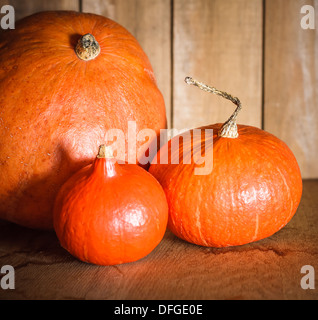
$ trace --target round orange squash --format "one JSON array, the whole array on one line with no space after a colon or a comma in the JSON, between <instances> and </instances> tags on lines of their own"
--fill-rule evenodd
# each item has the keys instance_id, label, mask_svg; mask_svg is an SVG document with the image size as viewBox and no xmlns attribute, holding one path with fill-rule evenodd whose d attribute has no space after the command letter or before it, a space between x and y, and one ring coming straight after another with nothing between
<instances>
[{"instance_id":1,"label":"round orange squash","mask_svg":"<svg viewBox=\"0 0 318 320\"><path fill-rule=\"evenodd\" d=\"M250 126L236 124L236 117L241 108L240 100L228 94L207 86L190 78L186 78L188 83L197 86L203 90L223 96L238 105L233 115L224 125L216 124L200 128L200 134L195 134L194 130L190 131L184 140L184 134L175 137L166 144L159 152L149 170L162 185L167 197L169 208L169 218L168 227L179 238L198 245L212 247L222 247L242 245L256 241L271 236L285 226L295 214L301 199L302 191L302 182L301 173L297 162L292 152L284 142L266 131ZM200 154L204 154L205 162L197 165ZM195 174L198 168L205 168L206 174ZM167 163L160 163L160 159L170 159ZM211 160L211 171L205 166ZM177 145L176 140L180 140L179 148L173 148ZM213 130L213 135L206 134L208 130Z\"/></svg>"},{"instance_id":2,"label":"round orange squash","mask_svg":"<svg viewBox=\"0 0 318 320\"><path fill-rule=\"evenodd\" d=\"M165 234L168 217L168 207L164 191L156 179L144 169L134 164L119 164L111 153L111 149L102 145L94 163L82 169L71 177L61 188L56 199L54 210L54 228L62 246L74 256L82 261L99 265L114 265L136 261L148 255L160 242Z\"/></svg>"},{"instance_id":3,"label":"round orange squash","mask_svg":"<svg viewBox=\"0 0 318 320\"><path fill-rule=\"evenodd\" d=\"M120 25L104 17L92 14L63 11L38 13L16 23L16 29L1 32L0 41L0 218L31 228L53 229L52 210L55 197L60 187L73 173L94 160L97 147L105 142L107 130L115 128L127 135L128 121L135 121L137 132L145 128L150 128L158 134L161 129L166 127L166 117L163 97L157 87L152 68L147 57L134 37ZM152 141L145 143L137 142L137 162ZM127 156L128 146L125 150Z\"/></svg>"}]
</instances>

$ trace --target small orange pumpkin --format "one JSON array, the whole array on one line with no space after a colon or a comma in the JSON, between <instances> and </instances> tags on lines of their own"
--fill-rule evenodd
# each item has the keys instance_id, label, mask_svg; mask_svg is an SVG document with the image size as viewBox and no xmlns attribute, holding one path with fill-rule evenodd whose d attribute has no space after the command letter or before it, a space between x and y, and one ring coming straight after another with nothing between
<instances>
[{"instance_id":1,"label":"small orange pumpkin","mask_svg":"<svg viewBox=\"0 0 318 320\"><path fill-rule=\"evenodd\" d=\"M149 254L161 242L166 229L168 217L168 207L165 195L162 188L156 179L144 169L134 164L120 164L111 156L109 148L102 144L98 155L93 164L84 168L71 177L62 187L57 196L54 209L54 227L58 238L62 246L81 261L101 265L113 265L131 262L138 260Z\"/></svg>"},{"instance_id":2,"label":"small orange pumpkin","mask_svg":"<svg viewBox=\"0 0 318 320\"><path fill-rule=\"evenodd\" d=\"M236 117L241 108L240 100L226 93L210 87L188 77L185 82L197 86L201 89L219 95L232 101L237 105L235 112L225 124L215 124L200 129L213 129L213 136L194 135L194 130L190 131L191 141L190 146L181 140L179 149L174 150L173 146L180 136L175 137L166 144L159 152L151 166L149 172L156 177L163 187L166 194L169 206L169 219L168 226L175 235L189 242L203 246L220 247L242 245L271 236L287 224L295 214L301 199L302 191L302 181L300 169L293 154L286 144L271 134L254 127L242 125L236 125ZM213 168L211 173L204 175L196 175L195 170L197 166L193 160L202 150L203 146L206 159L213 159ZM170 162L166 164L160 164L160 159L165 158L169 155ZM185 158L192 158L191 164L183 163ZM180 164L173 164L172 159L180 159Z\"/></svg>"}]
</instances>

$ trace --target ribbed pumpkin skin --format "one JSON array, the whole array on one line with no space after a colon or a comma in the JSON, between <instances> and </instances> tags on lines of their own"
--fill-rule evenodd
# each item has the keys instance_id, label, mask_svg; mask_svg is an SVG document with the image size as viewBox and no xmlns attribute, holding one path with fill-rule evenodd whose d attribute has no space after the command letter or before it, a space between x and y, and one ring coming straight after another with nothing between
<instances>
[{"instance_id":1,"label":"ribbed pumpkin skin","mask_svg":"<svg viewBox=\"0 0 318 320\"><path fill-rule=\"evenodd\" d=\"M164 191L156 179L145 170L137 165L119 164L110 159L96 159L93 165L86 167L75 174L63 185L57 196L54 211L54 228L62 246L74 256L85 262L101 265L115 265L139 260L149 254L160 242L165 234L168 218L168 207Z\"/></svg>"},{"instance_id":2,"label":"ribbed pumpkin skin","mask_svg":"<svg viewBox=\"0 0 318 320\"><path fill-rule=\"evenodd\" d=\"M52 229L52 210L55 197L59 188L73 173L94 160L96 149L100 144L104 143L107 130L115 128L127 133L128 121L136 121L138 131L145 128L153 129L159 134L159 130L166 127L166 116L163 98L157 87L149 60L133 36L116 23L102 16L72 12L46 12L33 15L16 23L16 29L0 33L0 218L31 228ZM94 60L86 62L79 59L74 51L78 38L87 33L93 34L101 47L101 54Z\"/></svg>"},{"instance_id":3,"label":"ribbed pumpkin skin","mask_svg":"<svg viewBox=\"0 0 318 320\"><path fill-rule=\"evenodd\" d=\"M222 125L216 124L201 129L213 129L213 139L205 140L205 147L214 146L209 152L213 152L213 169L211 174L203 176L194 175L195 164L152 164L149 170L159 181L165 191L169 206L169 219L168 226L175 235L191 243L203 246L216 247L236 246L253 242L271 236L287 224L295 214L301 199L302 191L302 180L300 170L295 157L285 143L274 136L255 127L238 125L239 138L234 139L218 137L218 132ZM195 139L192 146L193 152L201 152L201 140ZM158 152L171 152L171 141ZM184 146L180 143L180 156Z\"/></svg>"}]
</instances>

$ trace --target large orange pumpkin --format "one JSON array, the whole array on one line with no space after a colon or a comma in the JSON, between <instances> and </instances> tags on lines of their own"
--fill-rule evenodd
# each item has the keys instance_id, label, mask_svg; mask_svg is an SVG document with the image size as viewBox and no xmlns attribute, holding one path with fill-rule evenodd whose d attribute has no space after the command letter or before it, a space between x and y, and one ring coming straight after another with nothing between
<instances>
[{"instance_id":1,"label":"large orange pumpkin","mask_svg":"<svg viewBox=\"0 0 318 320\"><path fill-rule=\"evenodd\" d=\"M285 143L271 134L255 127L236 124L236 117L241 108L240 100L228 94L207 86L188 77L186 82L197 86L203 90L220 95L238 105L234 113L224 125L216 124L201 128L202 132L196 135L193 129L186 135L176 136L165 145L159 152L149 170L159 181L165 191L169 206L169 219L168 226L173 233L182 239L201 246L221 247L241 245L256 241L271 236L287 224L294 215L299 205L302 193L302 180L300 170L294 155ZM204 155L205 163L197 164L202 152ZM212 161L211 171L207 165L208 161ZM213 130L213 135L206 134L208 130ZM178 145L177 140L180 140L180 148L173 148ZM196 173L196 169L201 169L202 174ZM167 163L162 163L162 159L168 159Z\"/></svg>"},{"instance_id":2,"label":"large orange pumpkin","mask_svg":"<svg viewBox=\"0 0 318 320\"><path fill-rule=\"evenodd\" d=\"M69 12L44 12L28 17L16 23L16 30L2 31L0 38L0 218L8 220L28 227L46 229L52 229L52 210L55 197L60 187L73 173L94 160L96 151L99 145L105 142L105 136L108 129L115 128L127 133L128 121L136 121L136 131L146 128L153 129L157 133L166 126L166 116L163 98L157 87L152 68L147 57L134 37L120 25L104 17L92 14ZM137 145L138 160L152 140L144 144L140 141Z\"/></svg>"}]
</instances>

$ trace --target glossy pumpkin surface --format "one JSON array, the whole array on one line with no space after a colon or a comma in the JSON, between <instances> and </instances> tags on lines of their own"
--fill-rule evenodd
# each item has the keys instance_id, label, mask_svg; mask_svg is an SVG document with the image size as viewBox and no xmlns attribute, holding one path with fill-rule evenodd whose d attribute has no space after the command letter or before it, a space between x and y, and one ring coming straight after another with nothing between
<instances>
[{"instance_id":1,"label":"glossy pumpkin surface","mask_svg":"<svg viewBox=\"0 0 318 320\"><path fill-rule=\"evenodd\" d=\"M168 215L168 207L164 191L156 179L144 169L136 165L130 164L118 164L115 159L107 158L96 158L93 164L82 169L68 180L62 187L57 197L54 212L54 228L62 246L74 256L85 262L101 265L115 265L139 260L151 252L161 241L166 230Z\"/></svg>"},{"instance_id":2,"label":"glossy pumpkin surface","mask_svg":"<svg viewBox=\"0 0 318 320\"><path fill-rule=\"evenodd\" d=\"M156 159L159 159L161 153L169 154L169 164L152 164L149 171L158 179L166 193L169 206L169 219L168 226L175 235L189 242L203 246L222 247L241 245L256 241L271 236L285 226L295 214L301 199L302 191L302 180L299 167L293 154L286 144L271 134L251 126L238 125L238 137L234 139L220 137L219 133L223 124L216 124L200 129L213 129L213 136L207 138L195 135L190 131L192 140L191 144L185 144L181 138L179 150L170 147L179 136L175 137L159 151ZM197 152L210 153L213 159L213 167L212 172L206 175L195 175L195 169L198 165L193 161L189 164L184 164L182 160L189 157L193 160ZM171 159L181 159L180 164L171 164Z\"/></svg>"},{"instance_id":3,"label":"glossy pumpkin surface","mask_svg":"<svg viewBox=\"0 0 318 320\"><path fill-rule=\"evenodd\" d=\"M147 57L134 37L120 25L104 17L92 14L71 12L43 12L26 18L16 23L16 30L1 31L0 39L0 218L33 228L53 229L52 210L55 197L60 187L73 173L94 160L97 146L105 142L107 130L115 128L127 133L128 121L136 121L136 131L149 127L159 134L159 130L166 127L166 116L163 98L157 87L152 68ZM86 61L80 60L74 50L79 39L87 33L93 34L100 47L100 53L94 60ZM146 149L150 141L144 144L138 142L136 150ZM141 150L137 155L137 161L142 154Z\"/></svg>"}]
</instances>

